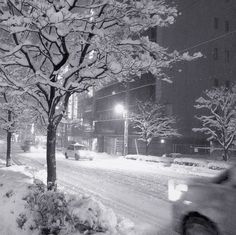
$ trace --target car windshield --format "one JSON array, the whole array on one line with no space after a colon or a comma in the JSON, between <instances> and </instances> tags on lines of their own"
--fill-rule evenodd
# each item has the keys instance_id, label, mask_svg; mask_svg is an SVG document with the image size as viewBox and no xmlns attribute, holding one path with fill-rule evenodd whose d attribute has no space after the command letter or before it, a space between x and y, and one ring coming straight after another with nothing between
<instances>
[{"instance_id":1,"label":"car windshield","mask_svg":"<svg viewBox=\"0 0 236 235\"><path fill-rule=\"evenodd\" d=\"M28 144L32 144L32 141L27 140L23 143L27 145Z\"/></svg>"},{"instance_id":2,"label":"car windshield","mask_svg":"<svg viewBox=\"0 0 236 235\"><path fill-rule=\"evenodd\" d=\"M85 148L85 146L75 146L75 150L84 150Z\"/></svg>"},{"instance_id":3,"label":"car windshield","mask_svg":"<svg viewBox=\"0 0 236 235\"><path fill-rule=\"evenodd\" d=\"M74 147L75 146L71 145L70 146L69 145L67 149L70 150L74 150Z\"/></svg>"}]
</instances>

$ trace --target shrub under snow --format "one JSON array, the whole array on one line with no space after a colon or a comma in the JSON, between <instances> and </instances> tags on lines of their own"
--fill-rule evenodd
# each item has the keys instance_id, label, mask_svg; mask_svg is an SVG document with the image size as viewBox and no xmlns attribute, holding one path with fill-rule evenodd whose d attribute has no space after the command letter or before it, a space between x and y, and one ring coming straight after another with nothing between
<instances>
[{"instance_id":1,"label":"shrub under snow","mask_svg":"<svg viewBox=\"0 0 236 235\"><path fill-rule=\"evenodd\" d=\"M18 227L24 230L30 230L34 231L37 230L46 235L48 234L58 235L81 234L93 234L97 233L108 234L128 234L122 230L124 230L124 225L127 226L127 221L118 219L114 212L111 209L107 208L102 204L89 196L81 195L76 196L66 195L62 192L56 191L47 191L46 187L42 182L37 180L34 184L29 186L29 192L24 199L26 202L26 213L20 213L17 219ZM133 228L132 224L129 224L129 228L131 233Z\"/></svg>"},{"instance_id":2,"label":"shrub under snow","mask_svg":"<svg viewBox=\"0 0 236 235\"><path fill-rule=\"evenodd\" d=\"M26 208L29 212L29 214L24 216L21 214L17 220L19 227L22 227L22 229L40 230L44 234L60 234L61 231L69 228L71 231L72 227L70 221L70 217L68 208L68 204L63 193L59 192L49 191L46 190L46 186L40 181L36 181L35 184L29 186L29 191L28 195L24 199L27 201ZM28 220L24 218L26 217L33 218ZM25 222L23 225L23 220Z\"/></svg>"},{"instance_id":3,"label":"shrub under snow","mask_svg":"<svg viewBox=\"0 0 236 235\"><path fill-rule=\"evenodd\" d=\"M86 231L90 231L103 232L109 231L113 233L115 232L117 224L117 218L113 211L112 210L105 207L104 205L97 201L88 197L82 195L79 197L80 196L74 197L70 197L68 205L69 210L69 214L70 214L74 224L75 228L82 232Z\"/></svg>"}]
</instances>

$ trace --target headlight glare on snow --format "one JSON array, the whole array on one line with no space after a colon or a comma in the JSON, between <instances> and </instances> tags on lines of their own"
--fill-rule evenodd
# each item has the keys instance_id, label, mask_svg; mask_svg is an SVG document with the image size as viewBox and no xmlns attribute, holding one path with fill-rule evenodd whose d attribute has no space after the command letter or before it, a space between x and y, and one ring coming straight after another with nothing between
<instances>
[{"instance_id":1,"label":"headlight glare on snow","mask_svg":"<svg viewBox=\"0 0 236 235\"><path fill-rule=\"evenodd\" d=\"M171 201L176 201L180 199L183 193L184 192L188 191L188 185L183 183L176 184L174 180L169 180L168 183L168 199Z\"/></svg>"}]
</instances>

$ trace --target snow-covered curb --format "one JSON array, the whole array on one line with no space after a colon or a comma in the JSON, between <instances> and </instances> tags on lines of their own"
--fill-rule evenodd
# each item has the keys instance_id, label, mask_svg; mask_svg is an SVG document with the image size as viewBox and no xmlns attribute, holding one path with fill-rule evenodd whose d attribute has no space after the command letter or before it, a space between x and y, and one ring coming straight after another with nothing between
<instances>
[{"instance_id":1,"label":"snow-covered curb","mask_svg":"<svg viewBox=\"0 0 236 235\"><path fill-rule=\"evenodd\" d=\"M32 216L27 205L26 200L27 194L28 196L34 180L29 170L23 166L13 166L8 168L4 167L3 162L0 161L0 198L1 196L0 205L0 234L34 235L38 235L40 232L36 229L32 229L32 224L35 222L33 217L25 219L27 217ZM70 207L74 214L81 221L92 226L96 226L97 225L103 228L106 228L106 232L100 233L100 235L105 234L110 235L114 234L119 235L133 234L138 234L135 230L134 225L132 222L126 219L118 217L110 208L106 208L104 205L88 195L65 195L71 200ZM71 234L83 234L78 232L74 233L68 233ZM19 224L22 224L22 228L19 228Z\"/></svg>"},{"instance_id":2,"label":"snow-covered curb","mask_svg":"<svg viewBox=\"0 0 236 235\"><path fill-rule=\"evenodd\" d=\"M167 166L175 165L179 165L196 167L207 168L213 170L221 170L226 169L230 167L230 163L221 161L214 160L198 159L188 158L179 156L179 155L176 157L167 157L163 156L161 157L155 156L135 155L128 155L124 158L131 160L135 160L144 161L148 162L161 163Z\"/></svg>"}]
</instances>

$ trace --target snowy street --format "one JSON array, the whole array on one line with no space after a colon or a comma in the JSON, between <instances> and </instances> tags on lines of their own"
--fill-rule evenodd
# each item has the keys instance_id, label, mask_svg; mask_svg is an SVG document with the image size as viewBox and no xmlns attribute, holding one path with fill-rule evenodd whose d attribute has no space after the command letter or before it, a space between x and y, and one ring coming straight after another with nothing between
<instances>
[{"instance_id":1,"label":"snowy street","mask_svg":"<svg viewBox=\"0 0 236 235\"><path fill-rule=\"evenodd\" d=\"M91 194L97 199L107 206L111 208L118 214L134 221L141 234L175 234L170 228L171 218L171 205L167 198L167 184L169 179L187 179L194 176L186 172L179 172L169 167L165 167L161 165L139 161L128 160L121 158L112 158L107 155L101 154L97 154L93 161L76 161L73 159L66 159L62 153L57 152L57 171L59 187L70 193L76 193L81 192ZM29 153L23 153L20 151L14 155L14 161L18 164L22 164L30 167L29 169L35 176L45 180L46 173L45 150L34 150Z\"/></svg>"},{"instance_id":2,"label":"snowy street","mask_svg":"<svg viewBox=\"0 0 236 235\"><path fill-rule=\"evenodd\" d=\"M233 220L234 214L236 179L236 56L236 22L235 17L236 1L193 1L113 0L7 0L0 2L0 177L0 235L178 235L176 231L182 234L235 234L236 226Z\"/></svg>"}]
</instances>

